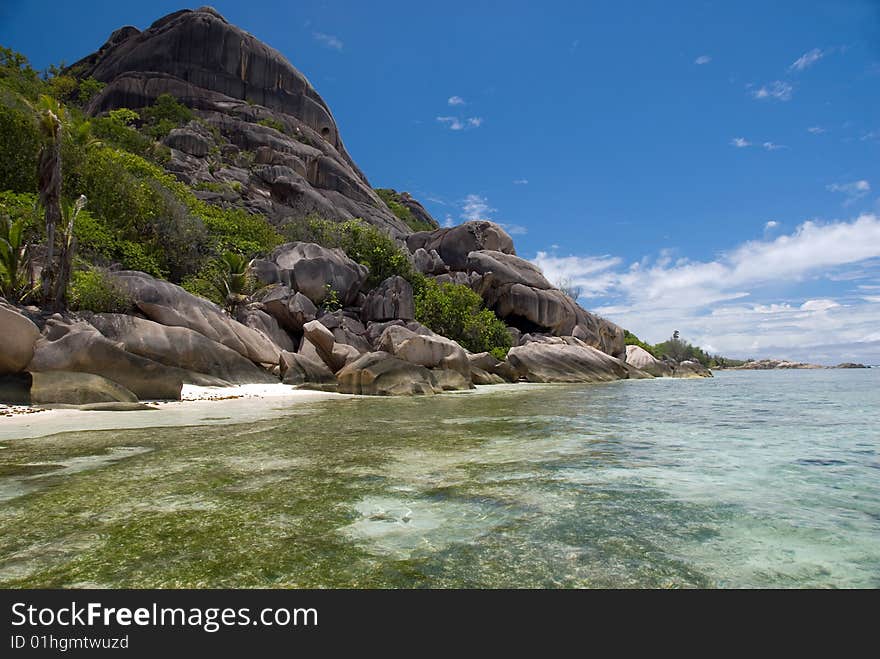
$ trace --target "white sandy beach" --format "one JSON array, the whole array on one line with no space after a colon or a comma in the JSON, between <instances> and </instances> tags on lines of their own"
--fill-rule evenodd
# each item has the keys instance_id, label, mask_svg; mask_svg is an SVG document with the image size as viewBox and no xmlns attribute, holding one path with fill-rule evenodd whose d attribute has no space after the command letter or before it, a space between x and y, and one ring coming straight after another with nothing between
<instances>
[{"instance_id":1,"label":"white sandy beach","mask_svg":"<svg viewBox=\"0 0 880 659\"><path fill-rule=\"evenodd\" d=\"M340 394L299 389L280 384L251 384L225 388L184 386L181 401L144 402L156 409L132 411L86 411L74 409L48 409L26 413L20 408L11 416L0 417L0 440L6 440L39 437L62 432L233 423L253 421L287 412L296 413L304 405L328 399L346 399L351 397Z\"/></svg>"}]
</instances>

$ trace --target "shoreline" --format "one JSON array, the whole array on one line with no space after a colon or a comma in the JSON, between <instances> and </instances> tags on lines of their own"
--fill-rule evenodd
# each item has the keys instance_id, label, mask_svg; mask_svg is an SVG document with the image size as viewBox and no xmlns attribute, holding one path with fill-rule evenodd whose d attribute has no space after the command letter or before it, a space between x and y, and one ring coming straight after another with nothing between
<instances>
[{"instance_id":1,"label":"shoreline","mask_svg":"<svg viewBox=\"0 0 880 659\"><path fill-rule=\"evenodd\" d=\"M330 400L343 400L389 398L300 389L280 384L249 384L223 388L185 385L181 400L159 401L143 401L150 409L122 411L76 409L71 407L7 406L9 412L0 418L0 442L37 438L67 432L73 432L209 425L235 424L265 419L269 410L274 414L299 414L303 406ZM542 385L538 383L518 383L502 385L477 385L474 390L447 392L438 395L470 395L511 390L519 390Z\"/></svg>"}]
</instances>

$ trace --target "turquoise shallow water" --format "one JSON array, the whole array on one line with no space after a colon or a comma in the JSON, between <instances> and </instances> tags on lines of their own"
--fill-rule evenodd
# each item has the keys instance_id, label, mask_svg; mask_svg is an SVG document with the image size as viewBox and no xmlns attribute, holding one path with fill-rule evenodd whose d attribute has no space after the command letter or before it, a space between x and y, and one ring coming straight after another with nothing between
<instances>
[{"instance_id":1,"label":"turquoise shallow water","mask_svg":"<svg viewBox=\"0 0 880 659\"><path fill-rule=\"evenodd\" d=\"M880 587L880 369L718 373L713 380L654 380L578 386L526 386L428 398L330 400L285 409L281 403L267 404L263 420L236 425L233 411L226 425L80 432L1 442L0 459L0 582L1 586L523 587ZM216 416L232 409L219 402Z\"/></svg>"}]
</instances>

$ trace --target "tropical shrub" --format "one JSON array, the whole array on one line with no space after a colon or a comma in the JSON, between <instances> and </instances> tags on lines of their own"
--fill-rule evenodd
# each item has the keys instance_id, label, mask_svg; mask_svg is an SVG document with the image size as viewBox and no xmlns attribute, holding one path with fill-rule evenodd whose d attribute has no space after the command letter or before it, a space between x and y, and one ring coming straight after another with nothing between
<instances>
[{"instance_id":1,"label":"tropical shrub","mask_svg":"<svg viewBox=\"0 0 880 659\"><path fill-rule=\"evenodd\" d=\"M417 218L407 206L402 203L401 195L391 189L376 189L375 191L382 200L395 216L402 220L408 227L414 231L428 231L436 228L428 223Z\"/></svg>"},{"instance_id":2,"label":"tropical shrub","mask_svg":"<svg viewBox=\"0 0 880 659\"><path fill-rule=\"evenodd\" d=\"M504 323L490 310L483 306L482 298L467 286L450 283L437 283L434 279L422 278L414 294L416 320L441 335L454 340L471 352L489 352L500 359L504 359L511 345L511 338Z\"/></svg>"},{"instance_id":3,"label":"tropical shrub","mask_svg":"<svg viewBox=\"0 0 880 659\"><path fill-rule=\"evenodd\" d=\"M26 276L26 256L27 244L25 236L25 222L23 218L13 220L8 216L0 217L0 293L5 297L14 301L19 301L25 297L29 288Z\"/></svg>"},{"instance_id":4,"label":"tropical shrub","mask_svg":"<svg viewBox=\"0 0 880 659\"><path fill-rule=\"evenodd\" d=\"M328 248L340 248L352 259L368 267L369 275L366 284L367 288L377 287L385 278L396 275L403 277L412 283L416 283L417 276L408 257L393 239L375 227L360 220L353 220L342 222L332 222L316 216L310 216L303 220L294 221L281 228L285 238L291 241L313 242Z\"/></svg>"},{"instance_id":5,"label":"tropical shrub","mask_svg":"<svg viewBox=\"0 0 880 659\"><path fill-rule=\"evenodd\" d=\"M72 309L80 311L91 311L97 313L126 313L131 311L133 307L133 301L125 290L115 283L105 271L97 268L73 273L68 293L68 299Z\"/></svg>"},{"instance_id":6,"label":"tropical shrub","mask_svg":"<svg viewBox=\"0 0 880 659\"><path fill-rule=\"evenodd\" d=\"M16 107L6 102L6 94L0 89L0 188L17 192L32 192L36 190L37 182L37 160L41 142L39 131L32 112L24 107Z\"/></svg>"}]
</instances>

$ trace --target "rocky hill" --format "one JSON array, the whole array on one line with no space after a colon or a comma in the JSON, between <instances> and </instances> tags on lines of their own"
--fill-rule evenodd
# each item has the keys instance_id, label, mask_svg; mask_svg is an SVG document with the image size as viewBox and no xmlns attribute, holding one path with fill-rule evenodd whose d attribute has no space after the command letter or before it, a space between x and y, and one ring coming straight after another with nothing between
<instances>
[{"instance_id":1,"label":"rocky hill","mask_svg":"<svg viewBox=\"0 0 880 659\"><path fill-rule=\"evenodd\" d=\"M100 49L69 68L78 77L93 78L107 85L88 105L87 111L94 115L122 107L136 110L152 105L162 94L169 94L194 110L201 121L174 130L164 139L173 154L167 168L189 185L235 183L239 193L201 192L202 198L219 203L240 203L280 224L288 217L303 217L312 213L337 220L359 217L397 236L412 231L377 195L345 149L340 132L328 106L305 77L278 52L232 24L209 6L194 10L182 10L159 19L143 32L130 26L117 29Z\"/></svg>"}]
</instances>

